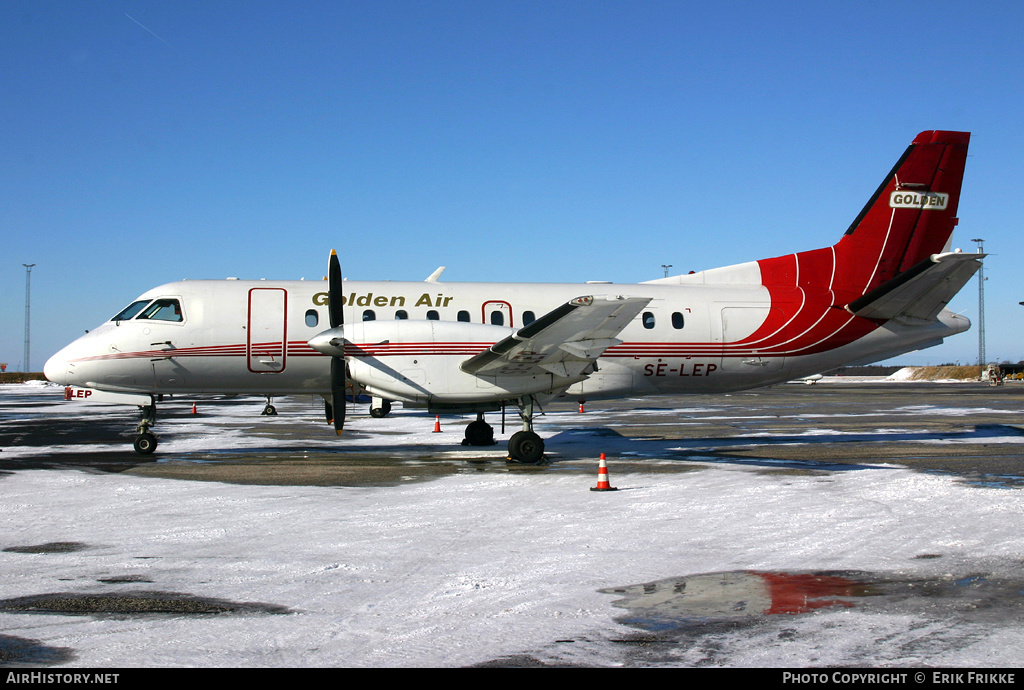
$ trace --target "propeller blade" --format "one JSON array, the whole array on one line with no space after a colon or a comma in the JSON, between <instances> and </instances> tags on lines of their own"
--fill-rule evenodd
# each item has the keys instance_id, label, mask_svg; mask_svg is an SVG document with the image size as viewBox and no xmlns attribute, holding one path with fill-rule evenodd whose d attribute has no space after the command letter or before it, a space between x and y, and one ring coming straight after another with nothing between
<instances>
[{"instance_id":1,"label":"propeller blade","mask_svg":"<svg viewBox=\"0 0 1024 690\"><path fill-rule=\"evenodd\" d=\"M343 325L344 321L343 310L343 291L342 276L340 264L336 251L332 249L329 261L328 280L328 296L329 318L331 328L336 328Z\"/></svg>"},{"instance_id":2,"label":"propeller blade","mask_svg":"<svg viewBox=\"0 0 1024 690\"><path fill-rule=\"evenodd\" d=\"M328 271L328 299L329 319L331 330L335 330L335 336L339 336L335 342L335 353L339 348L342 354L332 356L331 363L331 385L333 416L333 424L337 434L341 435L345 420L346 406L345 394L347 385L347 369L344 354L343 326L344 322L343 309L343 289L341 267L336 251L332 249L330 255Z\"/></svg>"},{"instance_id":3,"label":"propeller blade","mask_svg":"<svg viewBox=\"0 0 1024 690\"><path fill-rule=\"evenodd\" d=\"M343 357L331 357L331 385L333 416L333 424L337 434L341 435L345 420L346 406L345 394L347 385L346 364Z\"/></svg>"}]
</instances>

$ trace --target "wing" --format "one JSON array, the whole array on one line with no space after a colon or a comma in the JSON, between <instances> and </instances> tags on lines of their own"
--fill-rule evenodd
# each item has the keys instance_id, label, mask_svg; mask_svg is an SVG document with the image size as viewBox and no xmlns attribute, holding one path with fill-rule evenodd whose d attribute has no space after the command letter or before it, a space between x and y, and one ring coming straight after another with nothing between
<instances>
[{"instance_id":1,"label":"wing","mask_svg":"<svg viewBox=\"0 0 1024 690\"><path fill-rule=\"evenodd\" d=\"M477 376L530 376L548 374L569 378L580 376L608 347L622 343L616 337L637 314L650 302L652 298L583 296L569 301L461 364L462 371Z\"/></svg>"}]
</instances>

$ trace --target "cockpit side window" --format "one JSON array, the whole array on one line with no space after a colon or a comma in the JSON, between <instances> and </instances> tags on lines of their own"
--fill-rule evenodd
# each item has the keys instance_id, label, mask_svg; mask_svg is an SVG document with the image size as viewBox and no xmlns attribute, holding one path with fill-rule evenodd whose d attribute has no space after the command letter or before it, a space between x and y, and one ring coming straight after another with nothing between
<instances>
[{"instance_id":1,"label":"cockpit side window","mask_svg":"<svg viewBox=\"0 0 1024 690\"><path fill-rule=\"evenodd\" d=\"M182 310L179 301L176 299L165 298L155 300L139 314L138 319L143 319L174 322L183 322L183 317Z\"/></svg>"},{"instance_id":2,"label":"cockpit side window","mask_svg":"<svg viewBox=\"0 0 1024 690\"><path fill-rule=\"evenodd\" d=\"M134 318L144 307L150 303L150 300L141 300L134 302L120 312L110 320L114 321L128 320Z\"/></svg>"}]
</instances>

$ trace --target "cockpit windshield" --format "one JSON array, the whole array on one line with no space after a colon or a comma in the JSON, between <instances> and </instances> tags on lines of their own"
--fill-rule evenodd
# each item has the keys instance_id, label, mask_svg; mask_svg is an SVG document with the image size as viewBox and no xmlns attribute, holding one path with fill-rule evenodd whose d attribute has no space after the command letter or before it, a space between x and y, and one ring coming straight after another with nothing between
<instances>
[{"instance_id":1,"label":"cockpit windshield","mask_svg":"<svg viewBox=\"0 0 1024 690\"><path fill-rule=\"evenodd\" d=\"M116 321L129 320L133 318L151 320L173 322L183 322L183 315L179 300L171 298L164 298L153 300L142 300L134 302L119 313L111 320Z\"/></svg>"},{"instance_id":2,"label":"cockpit windshield","mask_svg":"<svg viewBox=\"0 0 1024 690\"><path fill-rule=\"evenodd\" d=\"M137 319L144 319L165 321L178 322L184 321L180 304L177 299L156 299L138 315Z\"/></svg>"},{"instance_id":3,"label":"cockpit windshield","mask_svg":"<svg viewBox=\"0 0 1024 690\"><path fill-rule=\"evenodd\" d=\"M113 321L129 320L135 317L151 300L140 300L131 304L111 319Z\"/></svg>"}]
</instances>

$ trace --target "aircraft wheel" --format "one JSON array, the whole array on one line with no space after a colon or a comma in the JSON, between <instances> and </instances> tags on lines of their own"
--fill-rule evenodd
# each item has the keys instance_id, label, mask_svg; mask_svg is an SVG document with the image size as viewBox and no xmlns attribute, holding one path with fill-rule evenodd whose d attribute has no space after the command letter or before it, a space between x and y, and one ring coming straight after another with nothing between
<instances>
[{"instance_id":1,"label":"aircraft wheel","mask_svg":"<svg viewBox=\"0 0 1024 690\"><path fill-rule=\"evenodd\" d=\"M391 411L391 402L388 400L383 400L381 407L370 407L370 414L372 418L382 418L387 416Z\"/></svg>"},{"instance_id":2,"label":"aircraft wheel","mask_svg":"<svg viewBox=\"0 0 1024 690\"><path fill-rule=\"evenodd\" d=\"M267 404L263 410L262 414L266 416L277 416L277 411L274 405Z\"/></svg>"},{"instance_id":3,"label":"aircraft wheel","mask_svg":"<svg viewBox=\"0 0 1024 690\"><path fill-rule=\"evenodd\" d=\"M467 444L473 446L483 446L494 445L493 428L488 424L481 420L476 420L467 425L465 433L465 439Z\"/></svg>"},{"instance_id":4,"label":"aircraft wheel","mask_svg":"<svg viewBox=\"0 0 1024 690\"><path fill-rule=\"evenodd\" d=\"M136 437L133 444L136 452L141 455L145 455L152 454L155 450L157 446L157 440L154 435L147 432Z\"/></svg>"},{"instance_id":5,"label":"aircraft wheel","mask_svg":"<svg viewBox=\"0 0 1024 690\"><path fill-rule=\"evenodd\" d=\"M509 455L513 460L525 464L534 464L538 463L543 459L544 447L544 441L535 433L531 431L520 431L513 435L509 441Z\"/></svg>"}]
</instances>

